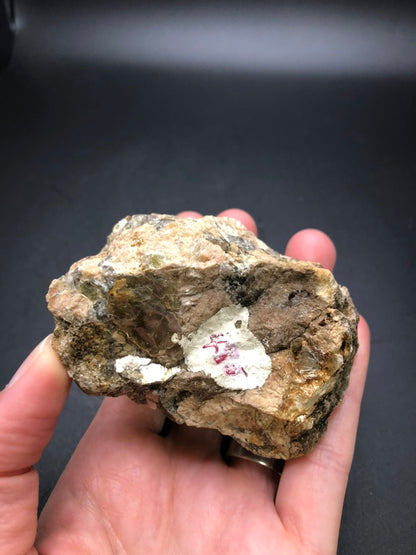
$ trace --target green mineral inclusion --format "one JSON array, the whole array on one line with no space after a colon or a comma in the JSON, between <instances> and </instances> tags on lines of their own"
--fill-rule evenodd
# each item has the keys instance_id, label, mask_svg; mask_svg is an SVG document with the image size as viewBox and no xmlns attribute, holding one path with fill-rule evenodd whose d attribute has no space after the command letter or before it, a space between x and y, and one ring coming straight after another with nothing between
<instances>
[{"instance_id":1,"label":"green mineral inclusion","mask_svg":"<svg viewBox=\"0 0 416 555\"><path fill-rule=\"evenodd\" d=\"M148 263L155 268L159 268L164 264L164 260L163 256L156 254L150 254L148 258Z\"/></svg>"},{"instance_id":2,"label":"green mineral inclusion","mask_svg":"<svg viewBox=\"0 0 416 555\"><path fill-rule=\"evenodd\" d=\"M92 301L94 302L102 296L102 292L100 287L90 281L84 281L84 282L80 284L79 288L82 294Z\"/></svg>"}]
</instances>

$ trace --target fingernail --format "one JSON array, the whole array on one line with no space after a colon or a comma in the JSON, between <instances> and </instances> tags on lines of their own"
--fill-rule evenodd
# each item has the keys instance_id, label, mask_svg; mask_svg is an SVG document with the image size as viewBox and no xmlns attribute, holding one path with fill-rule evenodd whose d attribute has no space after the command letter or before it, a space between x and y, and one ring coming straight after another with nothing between
<instances>
[{"instance_id":1,"label":"fingernail","mask_svg":"<svg viewBox=\"0 0 416 555\"><path fill-rule=\"evenodd\" d=\"M20 380L23 376L29 369L33 363L42 353L47 343L49 343L52 335L48 335L28 356L20 366L13 376L10 381L6 386L7 388L10 387Z\"/></svg>"}]
</instances>

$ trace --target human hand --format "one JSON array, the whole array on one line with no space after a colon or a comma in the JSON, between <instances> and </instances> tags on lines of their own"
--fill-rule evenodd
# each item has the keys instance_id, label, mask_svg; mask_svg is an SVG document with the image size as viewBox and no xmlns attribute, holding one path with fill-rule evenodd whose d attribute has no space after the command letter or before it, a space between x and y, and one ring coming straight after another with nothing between
<instances>
[{"instance_id":1,"label":"human hand","mask_svg":"<svg viewBox=\"0 0 416 555\"><path fill-rule=\"evenodd\" d=\"M359 324L360 347L354 362L349 386L341 404L330 417L327 432L312 452L304 457L287 461L275 496L276 482L270 470L246 461L236 460L229 466L220 456L221 437L218 432L173 425L165 438L160 435L164 422L162 413L124 398L106 398L67 466L42 513L36 540L38 489L38 477L32 466L39 458L52 433L68 391L69 379L47 338L24 362L16 380L0 393L0 554L104 554L109 553L202 554L335 553L345 490L353 454L361 400L369 356L369 329L362 318ZM326 235L315 230L303 230L291 238L285 253L296 258L318 261L327 268L333 269L336 255L334 246ZM232 210L221 213L238 219L256 233L255 223L246 212Z\"/></svg>"}]
</instances>

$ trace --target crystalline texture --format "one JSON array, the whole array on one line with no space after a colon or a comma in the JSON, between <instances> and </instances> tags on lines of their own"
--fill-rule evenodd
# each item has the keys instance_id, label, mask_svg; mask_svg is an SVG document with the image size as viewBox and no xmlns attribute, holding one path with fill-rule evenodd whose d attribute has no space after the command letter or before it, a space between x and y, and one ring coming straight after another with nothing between
<instances>
[{"instance_id":1,"label":"crystalline texture","mask_svg":"<svg viewBox=\"0 0 416 555\"><path fill-rule=\"evenodd\" d=\"M53 344L69 374L86 393L115 396L125 394L138 403L158 404L174 422L212 428L232 437L248 449L260 455L286 459L304 454L312 448L325 430L328 416L341 399L346 388L357 343L357 313L346 288L338 285L331 272L313 263L294 260L274 252L234 220L209 216L201 219L179 219L172 216L152 214L127 217L117 223L100 254L75 262L67 274L52 282L47 297L49 308L56 321Z\"/></svg>"}]
</instances>

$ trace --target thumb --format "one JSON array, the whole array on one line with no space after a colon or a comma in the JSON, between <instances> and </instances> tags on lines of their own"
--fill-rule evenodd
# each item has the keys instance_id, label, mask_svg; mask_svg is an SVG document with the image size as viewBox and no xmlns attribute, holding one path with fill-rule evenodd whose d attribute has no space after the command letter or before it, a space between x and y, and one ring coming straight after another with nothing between
<instances>
[{"instance_id":1,"label":"thumb","mask_svg":"<svg viewBox=\"0 0 416 555\"><path fill-rule=\"evenodd\" d=\"M0 392L0 553L29 553L33 547L36 533L38 497L38 474L32 467L39 459L44 448L51 438L56 422L65 402L70 381L58 357L52 349L49 336L35 349L23 363L6 388Z\"/></svg>"}]
</instances>

